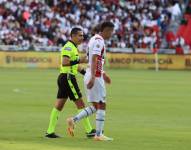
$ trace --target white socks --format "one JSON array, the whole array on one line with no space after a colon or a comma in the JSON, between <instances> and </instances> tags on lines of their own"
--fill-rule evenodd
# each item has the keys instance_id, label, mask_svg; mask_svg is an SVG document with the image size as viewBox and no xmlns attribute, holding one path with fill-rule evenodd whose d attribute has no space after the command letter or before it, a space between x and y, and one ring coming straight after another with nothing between
<instances>
[{"instance_id":1,"label":"white socks","mask_svg":"<svg viewBox=\"0 0 191 150\"><path fill-rule=\"evenodd\" d=\"M97 109L93 106L88 106L90 107L87 107L84 109L74 117L73 118L74 122L78 122L79 121L85 117L87 117L93 114L94 113L96 112L96 130L96 135L98 136L102 135L103 130L104 126L105 116L105 110L99 109L98 108L97 113L96 110Z\"/></svg>"},{"instance_id":2,"label":"white socks","mask_svg":"<svg viewBox=\"0 0 191 150\"><path fill-rule=\"evenodd\" d=\"M94 106L90 106L88 107L87 107L84 109L73 118L74 122L78 122L79 121L85 117L87 117L91 115L96 112L96 108Z\"/></svg>"},{"instance_id":3,"label":"white socks","mask_svg":"<svg viewBox=\"0 0 191 150\"><path fill-rule=\"evenodd\" d=\"M105 114L105 110L98 109L96 113L96 135L98 136L102 135L103 128L104 128Z\"/></svg>"}]
</instances>

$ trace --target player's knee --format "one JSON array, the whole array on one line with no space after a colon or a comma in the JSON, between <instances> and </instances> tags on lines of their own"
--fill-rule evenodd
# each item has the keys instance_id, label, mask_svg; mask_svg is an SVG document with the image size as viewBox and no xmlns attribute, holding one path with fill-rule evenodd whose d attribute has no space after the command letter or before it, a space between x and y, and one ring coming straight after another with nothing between
<instances>
[{"instance_id":1,"label":"player's knee","mask_svg":"<svg viewBox=\"0 0 191 150\"><path fill-rule=\"evenodd\" d=\"M79 99L75 101L75 103L78 109L82 109L85 108L85 105L82 99Z\"/></svg>"},{"instance_id":2,"label":"player's knee","mask_svg":"<svg viewBox=\"0 0 191 150\"><path fill-rule=\"evenodd\" d=\"M97 103L96 102L92 102L92 104L97 111L98 108Z\"/></svg>"},{"instance_id":3,"label":"player's knee","mask_svg":"<svg viewBox=\"0 0 191 150\"><path fill-rule=\"evenodd\" d=\"M106 103L105 103L101 101L98 103L98 108L96 109L100 109L105 110L106 108Z\"/></svg>"},{"instance_id":4,"label":"player's knee","mask_svg":"<svg viewBox=\"0 0 191 150\"><path fill-rule=\"evenodd\" d=\"M55 106L56 109L60 111L63 109L64 104L62 103L56 103Z\"/></svg>"},{"instance_id":5,"label":"player's knee","mask_svg":"<svg viewBox=\"0 0 191 150\"><path fill-rule=\"evenodd\" d=\"M58 99L55 104L55 108L60 111L63 109L65 102L65 100L63 99Z\"/></svg>"}]
</instances>

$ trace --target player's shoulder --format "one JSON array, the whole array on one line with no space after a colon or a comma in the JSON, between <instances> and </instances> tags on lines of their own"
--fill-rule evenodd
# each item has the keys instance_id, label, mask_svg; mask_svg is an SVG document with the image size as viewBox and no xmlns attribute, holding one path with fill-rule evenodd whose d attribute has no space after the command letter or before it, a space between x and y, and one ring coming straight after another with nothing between
<instances>
[{"instance_id":1,"label":"player's shoulder","mask_svg":"<svg viewBox=\"0 0 191 150\"><path fill-rule=\"evenodd\" d=\"M99 40L104 41L103 37L100 35L99 34L95 34L95 40Z\"/></svg>"},{"instance_id":2,"label":"player's shoulder","mask_svg":"<svg viewBox=\"0 0 191 150\"><path fill-rule=\"evenodd\" d=\"M95 43L104 44L104 39L98 34L95 35L90 39L91 43Z\"/></svg>"}]
</instances>

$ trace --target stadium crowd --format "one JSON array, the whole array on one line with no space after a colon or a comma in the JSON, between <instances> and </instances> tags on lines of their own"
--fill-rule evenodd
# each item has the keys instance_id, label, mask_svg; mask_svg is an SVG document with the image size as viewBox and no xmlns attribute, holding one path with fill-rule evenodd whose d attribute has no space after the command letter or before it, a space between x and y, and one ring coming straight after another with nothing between
<instances>
[{"instance_id":1,"label":"stadium crowd","mask_svg":"<svg viewBox=\"0 0 191 150\"><path fill-rule=\"evenodd\" d=\"M82 26L85 34L85 40L87 41L91 35L91 31L92 27L104 20L111 20L115 25L115 33L111 41L107 43L109 47L132 48L143 48L160 47L162 39L171 21L182 13L182 7L185 0L128 0L130 1L122 0L0 0L0 44L9 45L20 45L28 47L32 45L51 46L60 46L64 44L69 37L71 27L79 25Z\"/></svg>"}]
</instances>

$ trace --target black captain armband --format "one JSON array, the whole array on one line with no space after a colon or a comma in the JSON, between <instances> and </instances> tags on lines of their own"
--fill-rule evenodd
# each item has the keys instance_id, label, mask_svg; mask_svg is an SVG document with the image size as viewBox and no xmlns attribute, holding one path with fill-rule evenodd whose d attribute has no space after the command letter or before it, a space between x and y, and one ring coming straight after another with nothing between
<instances>
[{"instance_id":1,"label":"black captain armband","mask_svg":"<svg viewBox=\"0 0 191 150\"><path fill-rule=\"evenodd\" d=\"M72 66L78 64L79 64L80 60L81 59L76 59L78 60L70 61L70 65Z\"/></svg>"},{"instance_id":2,"label":"black captain armband","mask_svg":"<svg viewBox=\"0 0 191 150\"><path fill-rule=\"evenodd\" d=\"M87 74L86 73L86 70L84 69L83 69L79 72L83 75Z\"/></svg>"}]
</instances>

